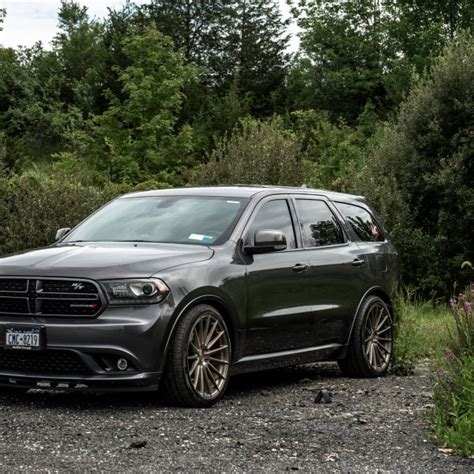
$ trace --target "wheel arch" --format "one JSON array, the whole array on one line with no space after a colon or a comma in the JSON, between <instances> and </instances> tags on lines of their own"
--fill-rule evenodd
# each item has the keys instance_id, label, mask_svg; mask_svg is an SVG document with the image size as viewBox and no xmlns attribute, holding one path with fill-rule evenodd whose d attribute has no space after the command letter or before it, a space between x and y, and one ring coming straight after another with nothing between
<instances>
[{"instance_id":1,"label":"wheel arch","mask_svg":"<svg viewBox=\"0 0 474 474\"><path fill-rule=\"evenodd\" d=\"M395 315L394 305L392 300L388 293L381 287L372 287L364 294L360 300L356 310L354 314L347 339L345 344L348 345L352 335L356 319L359 312L361 306L365 299L371 296L377 296L382 299L387 306L394 321Z\"/></svg>"},{"instance_id":2,"label":"wheel arch","mask_svg":"<svg viewBox=\"0 0 474 474\"><path fill-rule=\"evenodd\" d=\"M237 319L233 312L223 298L215 294L203 294L193 298L185 303L177 312L176 316L173 320L168 336L167 336L160 370L164 370L165 367L171 341L175 333L178 323L186 312L195 307L202 304L206 304L212 307L218 311L224 319L228 327L231 339L232 349L232 360L235 361L239 353L240 347L240 332L237 323Z\"/></svg>"}]
</instances>

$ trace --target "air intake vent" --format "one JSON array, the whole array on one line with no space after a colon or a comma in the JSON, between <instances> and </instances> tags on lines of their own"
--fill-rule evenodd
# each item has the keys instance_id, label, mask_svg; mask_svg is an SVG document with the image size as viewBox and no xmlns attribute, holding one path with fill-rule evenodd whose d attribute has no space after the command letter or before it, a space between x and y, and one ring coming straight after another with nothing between
<instances>
[{"instance_id":1,"label":"air intake vent","mask_svg":"<svg viewBox=\"0 0 474 474\"><path fill-rule=\"evenodd\" d=\"M90 374L90 371L84 363L78 354L72 351L52 350L48 350L44 352L31 351L8 350L0 349L0 371L13 371L17 373L40 374L45 376L50 375L83 375Z\"/></svg>"}]
</instances>

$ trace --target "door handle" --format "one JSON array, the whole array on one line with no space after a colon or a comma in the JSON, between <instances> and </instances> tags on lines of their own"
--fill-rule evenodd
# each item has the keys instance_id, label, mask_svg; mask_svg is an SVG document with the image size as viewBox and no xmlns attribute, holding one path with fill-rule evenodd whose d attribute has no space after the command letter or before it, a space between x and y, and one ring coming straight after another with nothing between
<instances>
[{"instance_id":1,"label":"door handle","mask_svg":"<svg viewBox=\"0 0 474 474\"><path fill-rule=\"evenodd\" d=\"M365 264L365 260L357 258L352 261L351 265L357 267L361 266Z\"/></svg>"},{"instance_id":2,"label":"door handle","mask_svg":"<svg viewBox=\"0 0 474 474\"><path fill-rule=\"evenodd\" d=\"M309 267L309 265L303 264L297 264L293 266L292 269L294 272L301 273L307 271Z\"/></svg>"}]
</instances>

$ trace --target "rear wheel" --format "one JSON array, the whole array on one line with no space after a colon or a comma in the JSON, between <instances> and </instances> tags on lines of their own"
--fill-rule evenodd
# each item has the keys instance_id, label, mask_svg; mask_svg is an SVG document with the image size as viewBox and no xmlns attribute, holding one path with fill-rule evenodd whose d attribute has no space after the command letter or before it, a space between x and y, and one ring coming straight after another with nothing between
<instances>
[{"instance_id":1,"label":"rear wheel","mask_svg":"<svg viewBox=\"0 0 474 474\"><path fill-rule=\"evenodd\" d=\"M388 370L392 356L393 348L393 321L391 313L385 302L380 298L376 296L369 296L362 304L356 317L346 357L338 362L340 368L345 375L352 377L376 377L384 375Z\"/></svg>"},{"instance_id":2,"label":"rear wheel","mask_svg":"<svg viewBox=\"0 0 474 474\"><path fill-rule=\"evenodd\" d=\"M164 388L166 394L171 401L182 406L197 407L210 407L223 396L228 383L231 359L231 345L229 331L223 318L216 309L208 305L199 305L186 312L178 323L170 348L164 378Z\"/></svg>"}]
</instances>

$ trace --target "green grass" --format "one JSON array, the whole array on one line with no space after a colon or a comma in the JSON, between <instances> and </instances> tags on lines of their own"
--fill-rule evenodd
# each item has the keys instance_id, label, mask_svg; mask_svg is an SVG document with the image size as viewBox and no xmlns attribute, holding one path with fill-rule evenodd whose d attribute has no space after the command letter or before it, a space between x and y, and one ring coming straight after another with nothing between
<instances>
[{"instance_id":1,"label":"green grass","mask_svg":"<svg viewBox=\"0 0 474 474\"><path fill-rule=\"evenodd\" d=\"M448 307L430 302L421 302L408 297L399 299L396 306L396 322L394 356L392 367L392 371L397 374L409 374L421 360L428 359L433 360L442 357L449 343L450 335L454 330L454 320Z\"/></svg>"}]
</instances>

